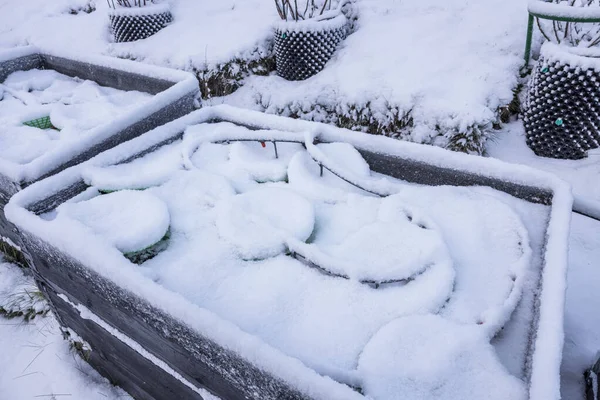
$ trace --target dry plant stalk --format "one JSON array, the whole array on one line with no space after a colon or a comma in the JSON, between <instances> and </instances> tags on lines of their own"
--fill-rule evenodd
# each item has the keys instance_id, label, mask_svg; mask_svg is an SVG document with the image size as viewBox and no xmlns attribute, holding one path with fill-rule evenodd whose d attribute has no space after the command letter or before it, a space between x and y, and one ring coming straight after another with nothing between
<instances>
[{"instance_id":1,"label":"dry plant stalk","mask_svg":"<svg viewBox=\"0 0 600 400\"><path fill-rule=\"evenodd\" d=\"M142 7L148 5L146 4L151 4L155 1L153 0L107 0L108 6L114 9L118 6L127 8L138 7Z\"/></svg>"},{"instance_id":2,"label":"dry plant stalk","mask_svg":"<svg viewBox=\"0 0 600 400\"><path fill-rule=\"evenodd\" d=\"M289 21L297 21L309 19L323 15L326 11L330 11L332 8L332 0L300 0L300 5L298 0L275 0L275 3L278 13L282 20Z\"/></svg>"},{"instance_id":3,"label":"dry plant stalk","mask_svg":"<svg viewBox=\"0 0 600 400\"><path fill-rule=\"evenodd\" d=\"M560 44L561 43L577 47L593 47L600 44L600 24L596 23L580 23L542 20L536 18L537 25L542 35L548 41ZM559 4L566 4L573 7L600 7L600 0L551 0L552 3Z\"/></svg>"}]
</instances>

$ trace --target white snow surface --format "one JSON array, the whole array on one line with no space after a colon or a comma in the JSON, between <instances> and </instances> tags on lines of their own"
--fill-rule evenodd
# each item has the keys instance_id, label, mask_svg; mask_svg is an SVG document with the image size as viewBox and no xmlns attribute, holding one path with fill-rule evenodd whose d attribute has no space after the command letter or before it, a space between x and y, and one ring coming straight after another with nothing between
<instances>
[{"instance_id":1,"label":"white snow surface","mask_svg":"<svg viewBox=\"0 0 600 400\"><path fill-rule=\"evenodd\" d=\"M111 279L117 279L121 286L148 299L152 304L186 321L209 336L246 356L258 365L318 397L351 399L359 395L327 380L319 379L311 372L272 347L264 345L256 336L289 355L296 355L309 366L346 383L360 383L361 376L353 369L361 350L375 331L369 331L403 315L437 312L447 298L442 289L433 289L432 283L452 289L452 274L430 268L431 276L422 276L407 285L376 290L354 281L325 275L283 255L268 260L249 262L238 258L219 237L216 226L211 220L216 214L210 201L186 200L185 193L163 185L147 189L167 202L180 201L203 211L179 216L181 220L175 228L175 217L172 213L171 227L174 231L170 248L145 264L141 271L150 279L140 278L140 271L125 263L120 252L98 244L93 236L75 225L42 220L21 207L79 179L82 172L128 158L131 154L149 147L181 132L185 126L215 118L226 118L233 122L244 122L260 129L276 129L268 132L234 130L231 134L249 138L264 136L261 140L309 140L307 148L316 136L325 141L346 141L363 149L430 162L436 165L476 172L485 170L489 176L540 187L555 192L549 223L539 322L531 390L533 399L556 398L562 336L562 319L566 249L571 200L563 183L548 175L521 166L509 165L493 160L450 153L442 150L339 130L326 126L220 107L201 110L118 147L85 164L33 185L14 196L6 209L7 217L24 229L44 238ZM327 315L328 310L334 311L333 318L348 325L354 317L360 322L355 329L341 330L331 348L318 333L332 325L331 318L325 318L315 325L309 314L283 313L280 307L272 308L273 304L289 306L289 301L264 300L292 298L299 309L318 310L318 315ZM192 143L192 152L184 145L184 163L188 168L199 161L193 157L205 146ZM204 247L207 243L215 243L202 257L207 261L199 264L197 255L181 250ZM256 323L255 314L271 319L280 314L280 323L267 327ZM401 292L403 301L386 300L379 303L364 300L364 295L392 299ZM176 287L191 301L212 311L196 307L170 291L168 287ZM74 244L86 239L99 245L78 249ZM304 347L309 336L321 341L319 347ZM233 325L215 316L213 312L228 319L252 335L248 336ZM267 187L293 186L281 181L261 185ZM256 183L241 191L260 190L261 184ZM211 281L220 283L209 290L201 289ZM489 195L474 189L461 189L473 192L474 196ZM240 300L233 306L227 304L231 295ZM357 350L354 357L343 349L352 349L352 343ZM226 153L219 163L225 165L230 162ZM363 192L352 195L373 198L371 194ZM173 176L193 173L179 169ZM184 273L186 279L168 279ZM515 228L500 232L508 237ZM322 301L318 293L326 293L327 301ZM410 298L421 301L421 305L405 300ZM364 310L365 316L357 318L358 310ZM333 326L330 331L339 332L341 326ZM184 235L192 230L203 235ZM240 292L239 287L248 287L247 293ZM372 173L368 180L381 179ZM189 278L200 272L198 281ZM346 306L352 313L340 313ZM486 333L479 325L472 323L475 328ZM334 198L333 204L347 201ZM268 143L264 151L273 152ZM348 297L348 290L354 291L354 295ZM381 307L368 308L375 303ZM170 146L181 146L179 141ZM501 203L502 197L493 200Z\"/></svg>"},{"instance_id":2,"label":"white snow surface","mask_svg":"<svg viewBox=\"0 0 600 400\"><path fill-rule=\"evenodd\" d=\"M225 99L215 99L212 104L225 103L285 115L298 115L303 118L323 122L338 123L338 116L364 118L372 124L386 125L410 111L414 126L404 137L419 143L434 143L444 146L457 131L466 132L474 125L487 127L496 117L496 108L510 102L522 61L526 8L524 0L495 1L472 1L454 0L441 3L434 0L416 1L372 0L354 2L359 18L356 24L356 31L347 37L332 60L321 73L303 82L288 82L274 75L266 77L254 76L246 80L244 87Z\"/></svg>"},{"instance_id":3,"label":"white snow surface","mask_svg":"<svg viewBox=\"0 0 600 400\"><path fill-rule=\"evenodd\" d=\"M148 39L131 43L113 43L109 30L108 9L107 1L71 0L61 0L49 2L42 0L32 0L18 8L9 0L3 0L0 4L0 48L28 44L61 49L66 42L74 52L110 55L144 61L153 64L188 70L212 68L237 58L247 60L259 58L267 53L268 42L272 33L272 23L279 19L274 3L260 0L223 0L212 2L200 2L192 0L169 1L159 6L164 7L168 3L175 22ZM95 11L87 13L80 10L93 3ZM177 46L173 45L173 38L177 38Z\"/></svg>"},{"instance_id":4,"label":"white snow surface","mask_svg":"<svg viewBox=\"0 0 600 400\"><path fill-rule=\"evenodd\" d=\"M108 139L136 122L149 116L182 97L190 94L195 95L198 91L198 81L190 74L175 70L136 63L131 61L99 56L94 56L78 53L71 48L66 50L64 48L40 50L32 45L0 52L0 60L7 61L26 56L30 56L39 54L50 57L61 57L81 62L147 76L172 82L174 85L140 103L130 106L128 111L118 115L114 115L103 123L89 130L85 134L54 147L51 151L46 151L24 164L20 164L15 162L0 158L0 173L15 182L30 182L37 179L94 146ZM39 133L27 141L16 143L16 147L19 153L24 152L23 147L24 143L39 150L45 138L41 139ZM72 113L57 113L58 124L81 119L81 110L73 109ZM21 115L21 122L30 118L37 118L47 115L42 107ZM33 98L27 92L26 101ZM8 88L4 85L3 96ZM90 121L88 116L81 121ZM91 96L95 92L92 87ZM100 112L97 117L101 116Z\"/></svg>"},{"instance_id":5,"label":"white snow surface","mask_svg":"<svg viewBox=\"0 0 600 400\"><path fill-rule=\"evenodd\" d=\"M24 165L56 147L67 146L86 134L87 130L108 122L119 115L127 112L151 98L151 94L135 91L123 91L101 86L92 81L69 77L52 70L35 70L13 72L0 86L5 91L0 101L0 123L5 127L0 134L0 158ZM60 131L51 129L43 130L23 125L23 122L46 116L50 117L51 124Z\"/></svg>"},{"instance_id":6,"label":"white snow surface","mask_svg":"<svg viewBox=\"0 0 600 400\"><path fill-rule=\"evenodd\" d=\"M405 399L418 400L441 399L454 399L525 400L526 396L520 380L506 373L487 337L472 326L457 324L436 315L425 315L421 316L411 316L394 320L377 332L366 346L360 357L358 368L365 377L365 390L372 399Z\"/></svg>"},{"instance_id":7,"label":"white snow surface","mask_svg":"<svg viewBox=\"0 0 600 400\"><path fill-rule=\"evenodd\" d=\"M149 193L131 190L122 190L75 203L65 203L58 207L58 219L68 218L78 221L106 240L112 245L124 253L139 251L149 247L164 237L169 227L170 217L167 205L158 198Z\"/></svg>"},{"instance_id":8,"label":"white snow surface","mask_svg":"<svg viewBox=\"0 0 600 400\"><path fill-rule=\"evenodd\" d=\"M305 119L338 123L341 116L364 120L362 125L385 126L388 133L395 120L410 111L414 126L401 136L416 142L444 145L459 131L467 134L472 126L482 126L489 133L490 123L495 121L497 107L510 103L522 61L525 33L526 0L444 1L357 0L353 2L354 13L358 15L355 32L344 41L323 72L304 82L287 82L275 75L263 77L254 76L244 81L245 87L232 96L214 99L214 104L228 103L285 115L295 114ZM224 0L209 2L182 0L169 2L174 22L150 38L130 43L111 43L106 2L94 1L95 12L69 14L91 3L85 0L29 1L21 7L12 7L11 0L1 0L0 8L0 47L30 44L62 48L66 42L75 51L116 56L191 71L214 71L230 62L233 76L240 70L239 62L255 60L271 55L274 27L281 25L273 2L261 0Z\"/></svg>"},{"instance_id":9,"label":"white snow surface","mask_svg":"<svg viewBox=\"0 0 600 400\"><path fill-rule=\"evenodd\" d=\"M51 312L43 318L39 316L28 323L19 318L9 319L0 318L0 362L2 369L0 376L0 398L13 400L28 400L36 398L65 398L93 400L125 400L130 398L124 391L113 386L69 348L68 342L63 339L58 322ZM7 263L0 256L0 293L6 293L16 290L24 285L36 286L31 276L24 276L20 268L15 265ZM5 299L0 297L0 302Z\"/></svg>"},{"instance_id":10,"label":"white snow surface","mask_svg":"<svg viewBox=\"0 0 600 400\"><path fill-rule=\"evenodd\" d=\"M552 2L547 2L540 0L530 0L528 4L528 9L531 13L544 16L548 16L578 19L586 19L584 18L596 19L600 18L600 8L585 6L585 3L565 2L559 4Z\"/></svg>"},{"instance_id":11,"label":"white snow surface","mask_svg":"<svg viewBox=\"0 0 600 400\"><path fill-rule=\"evenodd\" d=\"M490 156L506 161L529 166L552 173L569 183L572 189L575 200L574 207L578 210L600 219L600 187L597 182L600 171L600 149L589 150L587 158L579 160L561 160L536 156L532 150L526 145L524 127L520 121L516 121L507 125L503 130L499 132L496 139L487 143L486 150Z\"/></svg>"}]
</instances>

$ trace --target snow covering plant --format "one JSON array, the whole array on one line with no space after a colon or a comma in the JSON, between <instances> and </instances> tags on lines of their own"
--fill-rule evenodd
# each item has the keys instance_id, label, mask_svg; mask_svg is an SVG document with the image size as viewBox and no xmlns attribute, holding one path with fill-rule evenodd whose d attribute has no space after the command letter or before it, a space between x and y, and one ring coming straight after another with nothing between
<instances>
[{"instance_id":1,"label":"snow covering plant","mask_svg":"<svg viewBox=\"0 0 600 400\"><path fill-rule=\"evenodd\" d=\"M600 42L600 24L596 23L580 23L542 20L536 18L537 24L541 33L546 40L552 42L559 44L567 44L572 46L587 47L597 46ZM567 5L573 7L600 7L600 0L551 0L548 2L563 5Z\"/></svg>"},{"instance_id":2,"label":"snow covering plant","mask_svg":"<svg viewBox=\"0 0 600 400\"><path fill-rule=\"evenodd\" d=\"M282 20L287 21L297 21L310 19L324 15L326 11L330 11L333 9L332 2L336 5L343 3L342 1L324 0L300 0L300 2L297 0L275 0L275 3L278 13Z\"/></svg>"}]
</instances>

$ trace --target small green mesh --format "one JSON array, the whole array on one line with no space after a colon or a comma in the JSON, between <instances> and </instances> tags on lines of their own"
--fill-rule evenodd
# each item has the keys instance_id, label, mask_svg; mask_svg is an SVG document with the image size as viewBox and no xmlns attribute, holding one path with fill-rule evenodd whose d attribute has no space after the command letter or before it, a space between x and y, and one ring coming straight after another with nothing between
<instances>
[{"instance_id":1,"label":"small green mesh","mask_svg":"<svg viewBox=\"0 0 600 400\"><path fill-rule=\"evenodd\" d=\"M52 124L49 116L44 116L46 117L43 117L24 122L23 121L23 125L24 125L40 129L52 129L59 130L54 126Z\"/></svg>"}]
</instances>

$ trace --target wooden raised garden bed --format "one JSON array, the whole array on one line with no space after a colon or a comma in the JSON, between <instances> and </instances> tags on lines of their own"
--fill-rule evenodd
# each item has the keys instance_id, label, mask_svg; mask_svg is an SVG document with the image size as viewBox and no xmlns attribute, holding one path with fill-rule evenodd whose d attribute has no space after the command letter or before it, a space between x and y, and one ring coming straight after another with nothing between
<instances>
[{"instance_id":1,"label":"wooden raised garden bed","mask_svg":"<svg viewBox=\"0 0 600 400\"><path fill-rule=\"evenodd\" d=\"M137 139L124 144L87 162L37 183L14 196L6 209L8 219L19 227L34 262L34 274L40 286L51 302L61 324L73 330L92 347L88 361L104 375L139 399L200 399L204 389L225 399L366 399L360 390L318 373L301 362L240 329L234 324L149 280L137 280L136 266L105 265L101 254L79 252L56 233L50 216L56 207L90 188L81 175L86 168L127 163L181 139L184 131L189 125L225 122L263 132L268 143L269 131L288 131L291 139L301 132L317 133L322 143L347 142L357 149L373 171L405 181L430 186L486 186L543 208L543 215L536 224L538 232L531 241L532 257L521 298L511 317L491 340L498 357L509 371L525 383L529 400L560 399L559 376L562 347L567 244L572 199L566 185L549 175L533 170L496 161L380 137L373 137L320 124L267 115L223 106L200 110L156 129Z\"/></svg>"}]
</instances>

